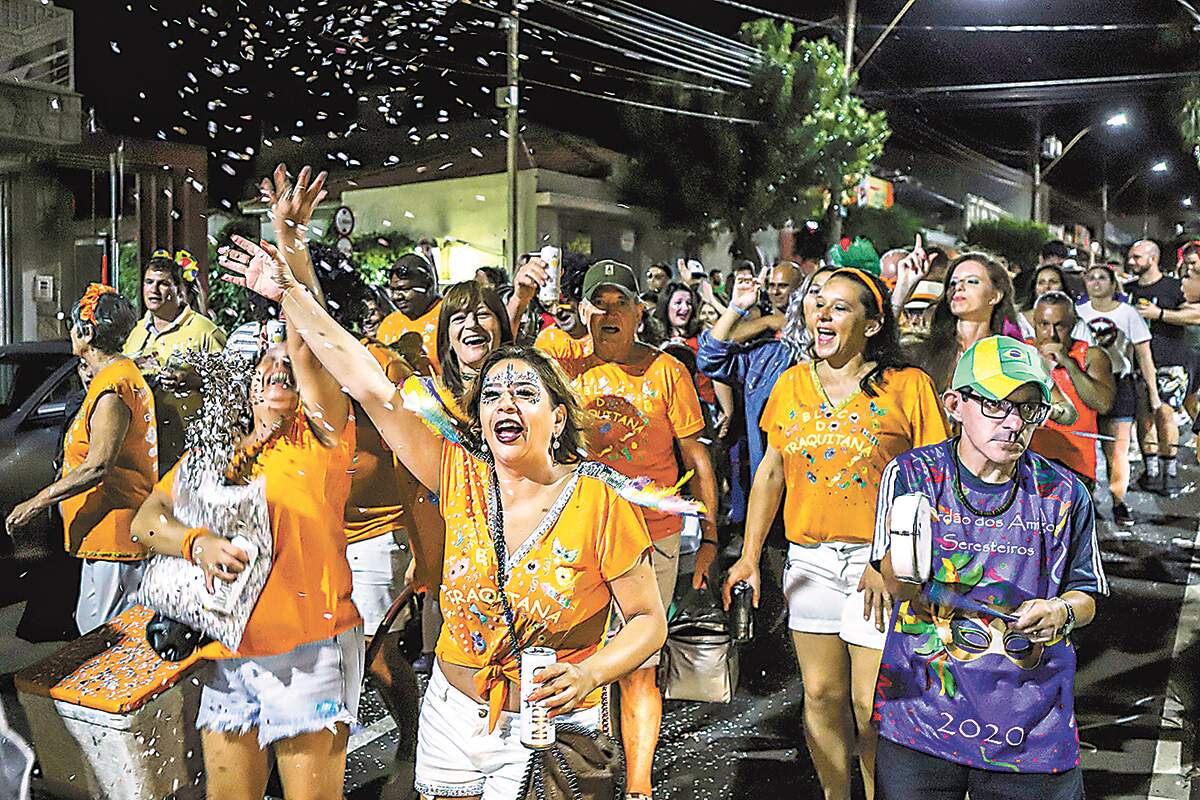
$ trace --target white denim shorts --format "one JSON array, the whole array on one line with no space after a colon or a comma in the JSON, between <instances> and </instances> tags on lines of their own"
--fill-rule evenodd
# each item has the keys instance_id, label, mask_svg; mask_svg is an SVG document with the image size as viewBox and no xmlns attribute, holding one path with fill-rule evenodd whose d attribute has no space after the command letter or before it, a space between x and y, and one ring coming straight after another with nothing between
<instances>
[{"instance_id":1,"label":"white denim shorts","mask_svg":"<svg viewBox=\"0 0 1200 800\"><path fill-rule=\"evenodd\" d=\"M337 722L357 727L359 701L363 680L365 652L363 628L358 626L332 638L301 645L285 654L264 657L219 659L210 663L202 691L196 725L201 730L244 733L256 727L259 747L265 748L273 742L324 729L335 730Z\"/></svg>"},{"instance_id":2,"label":"white denim shorts","mask_svg":"<svg viewBox=\"0 0 1200 800\"><path fill-rule=\"evenodd\" d=\"M863 620L863 593L856 588L869 562L871 545L836 542L825 542L814 545L789 544L787 562L783 574L783 591L789 608L789 628L796 632L838 635L849 644L882 650L886 634L876 628L873 620Z\"/></svg>"},{"instance_id":3,"label":"white denim shorts","mask_svg":"<svg viewBox=\"0 0 1200 800\"><path fill-rule=\"evenodd\" d=\"M132 561L111 561L84 559L81 567L80 590L74 617L81 636L98 628L136 604L137 593L148 562L144 560Z\"/></svg>"},{"instance_id":4,"label":"white denim shorts","mask_svg":"<svg viewBox=\"0 0 1200 800\"><path fill-rule=\"evenodd\" d=\"M513 800L517 797L531 751L520 742L520 714L503 710L493 732L488 733L488 707L450 685L436 661L423 699L418 726L418 740L415 771L415 789L423 795L431 797L466 797L480 795L483 800ZM558 717L558 722L569 722L599 730L601 719L601 706L597 706Z\"/></svg>"},{"instance_id":5,"label":"white denim shorts","mask_svg":"<svg viewBox=\"0 0 1200 800\"><path fill-rule=\"evenodd\" d=\"M374 636L392 602L403 590L405 573L412 558L411 549L406 545L397 544L394 534L390 532L367 540L349 544L347 548L347 558L352 574L352 599L364 623L364 631L367 636ZM405 609L391 626L392 631L403 629L409 618L409 614Z\"/></svg>"}]
</instances>

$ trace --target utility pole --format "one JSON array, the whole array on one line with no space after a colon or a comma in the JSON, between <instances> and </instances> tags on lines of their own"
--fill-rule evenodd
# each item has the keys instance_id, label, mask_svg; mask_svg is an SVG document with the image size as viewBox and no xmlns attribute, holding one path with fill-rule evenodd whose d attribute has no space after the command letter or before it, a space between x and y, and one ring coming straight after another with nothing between
<instances>
[{"instance_id":1,"label":"utility pole","mask_svg":"<svg viewBox=\"0 0 1200 800\"><path fill-rule=\"evenodd\" d=\"M507 240L506 253L509 273L514 276L517 268L518 182L518 156L520 92L519 87L519 19L515 2L512 13L501 20L501 28L507 31L507 83L497 94L497 107L506 109L506 121L507 145L506 154L507 192Z\"/></svg>"},{"instance_id":2,"label":"utility pole","mask_svg":"<svg viewBox=\"0 0 1200 800\"><path fill-rule=\"evenodd\" d=\"M1103 180L1101 194L1102 220L1100 235L1100 248L1101 258L1107 261L1107 230L1109 214L1109 185L1107 173L1107 156L1102 161L1102 178Z\"/></svg>"},{"instance_id":3,"label":"utility pole","mask_svg":"<svg viewBox=\"0 0 1200 800\"><path fill-rule=\"evenodd\" d=\"M857 22L857 0L846 0L846 14L844 48L843 92L848 96L850 89L850 84L854 69L854 56ZM843 176L839 175L831 176L830 194L829 229L830 244L835 244L840 240L842 233L842 212Z\"/></svg>"},{"instance_id":4,"label":"utility pole","mask_svg":"<svg viewBox=\"0 0 1200 800\"><path fill-rule=\"evenodd\" d=\"M1033 187L1031 219L1035 222L1041 222L1041 199L1042 171L1041 164L1042 154L1041 115L1037 114L1035 118L1035 124L1033 150Z\"/></svg>"}]
</instances>

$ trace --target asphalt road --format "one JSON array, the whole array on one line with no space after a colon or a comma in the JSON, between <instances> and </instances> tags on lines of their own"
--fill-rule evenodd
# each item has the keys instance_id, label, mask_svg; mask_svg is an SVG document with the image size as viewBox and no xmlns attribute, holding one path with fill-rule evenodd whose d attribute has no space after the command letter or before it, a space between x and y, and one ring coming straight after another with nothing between
<instances>
[{"instance_id":1,"label":"asphalt road","mask_svg":"<svg viewBox=\"0 0 1200 800\"><path fill-rule=\"evenodd\" d=\"M1192 449L1183 452L1185 493L1175 501L1132 491L1129 500L1140 520L1133 529L1116 528L1111 522L1107 491L1099 491L1100 540L1113 593L1100 604L1097 621L1078 634L1077 711L1088 797L1118 800L1200 800L1196 730L1200 666L1200 476ZM804 744L801 719L802 689L785 630L767 631L760 620L759 635L741 654L741 682L732 704L668 703L656 768L656 798L745 799L766 797L819 798L819 786ZM362 709L364 728L352 737L346 796L362 800L378 798L387 773L394 768L395 731L373 692L367 692ZM7 674L55 649L54 644L31 646L13 637L18 608L0 609L0 696L11 716L16 703Z\"/></svg>"}]
</instances>

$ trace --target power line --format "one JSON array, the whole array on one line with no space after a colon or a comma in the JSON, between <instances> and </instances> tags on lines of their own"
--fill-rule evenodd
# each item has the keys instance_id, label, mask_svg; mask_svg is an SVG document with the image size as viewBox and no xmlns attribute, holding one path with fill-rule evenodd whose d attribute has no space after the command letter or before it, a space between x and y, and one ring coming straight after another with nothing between
<instances>
[{"instance_id":1,"label":"power line","mask_svg":"<svg viewBox=\"0 0 1200 800\"><path fill-rule=\"evenodd\" d=\"M896 31L993 33L1048 33L1071 32L1113 32L1155 30L1181 27L1170 23L1096 23L1091 24L963 25L932 25L912 24L895 26ZM886 26L882 24L861 24L857 27L864 29L882 29Z\"/></svg>"},{"instance_id":2,"label":"power line","mask_svg":"<svg viewBox=\"0 0 1200 800\"><path fill-rule=\"evenodd\" d=\"M539 54L549 59L565 58L580 62L593 68L588 74L600 75L604 77L615 78L621 77L608 74L606 70L613 70L644 78L646 83L652 83L662 85L672 85L680 88L710 92L716 94L726 94L725 90L709 85L699 84L637 70L562 51L541 50ZM551 64L550 66L563 70L570 70L564 65Z\"/></svg>"},{"instance_id":3,"label":"power line","mask_svg":"<svg viewBox=\"0 0 1200 800\"><path fill-rule=\"evenodd\" d=\"M757 7L734 0L716 0L718 3L768 17L796 23L806 28L825 27L831 27L830 22L837 18L831 18L821 22L804 19Z\"/></svg>"},{"instance_id":4,"label":"power line","mask_svg":"<svg viewBox=\"0 0 1200 800\"><path fill-rule=\"evenodd\" d=\"M1200 71L1188 71L1184 72L1154 73L1108 76L1100 76L1033 81L912 87L906 87L904 91L910 94L938 94L1005 91L1035 89L1053 89L1058 88L1172 80L1186 80L1200 78ZM867 95L886 96L886 93L863 92Z\"/></svg>"},{"instance_id":5,"label":"power line","mask_svg":"<svg viewBox=\"0 0 1200 800\"><path fill-rule=\"evenodd\" d=\"M706 39L713 44L723 47L741 51L751 61L756 61L759 56L756 49L736 39L721 35L709 30L634 4L625 0L608 0L609 3L613 3L625 8L635 16L640 15L644 18L655 19L672 27L690 31L692 35L700 39ZM603 3L599 3L599 7L603 7Z\"/></svg>"},{"instance_id":6,"label":"power line","mask_svg":"<svg viewBox=\"0 0 1200 800\"><path fill-rule=\"evenodd\" d=\"M742 118L676 108L622 98L559 85L527 78L523 78L521 82L608 101L653 110L693 117L740 124L757 125L763 124L761 120Z\"/></svg>"},{"instance_id":7,"label":"power line","mask_svg":"<svg viewBox=\"0 0 1200 800\"><path fill-rule=\"evenodd\" d=\"M707 63L711 69L732 70L747 76L751 74L754 62L711 49L707 46L661 34L643 27L637 23L628 22L628 16L613 11L611 19L600 14L569 6L556 0L542 0L543 4L588 21L618 37L622 36L639 41L658 52L675 47L685 57Z\"/></svg>"}]
</instances>

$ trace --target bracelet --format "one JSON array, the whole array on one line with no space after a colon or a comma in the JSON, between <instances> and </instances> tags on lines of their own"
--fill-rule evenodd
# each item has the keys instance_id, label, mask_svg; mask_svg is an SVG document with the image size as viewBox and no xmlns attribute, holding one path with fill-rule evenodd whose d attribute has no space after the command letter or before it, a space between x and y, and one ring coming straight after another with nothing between
<instances>
[{"instance_id":1,"label":"bracelet","mask_svg":"<svg viewBox=\"0 0 1200 800\"><path fill-rule=\"evenodd\" d=\"M743 309L730 305L729 308L736 313L739 317L744 318L748 316L751 310L747 309Z\"/></svg>"},{"instance_id":2,"label":"bracelet","mask_svg":"<svg viewBox=\"0 0 1200 800\"><path fill-rule=\"evenodd\" d=\"M193 556L193 550L196 539L202 535L207 535L208 531L200 526L187 529L181 542L181 549L182 557L189 562L194 563Z\"/></svg>"},{"instance_id":3,"label":"bracelet","mask_svg":"<svg viewBox=\"0 0 1200 800\"><path fill-rule=\"evenodd\" d=\"M1158 319L1158 321L1162 321L1164 317L1165 313L1165 309L1161 307L1160 308L1160 313Z\"/></svg>"}]
</instances>

